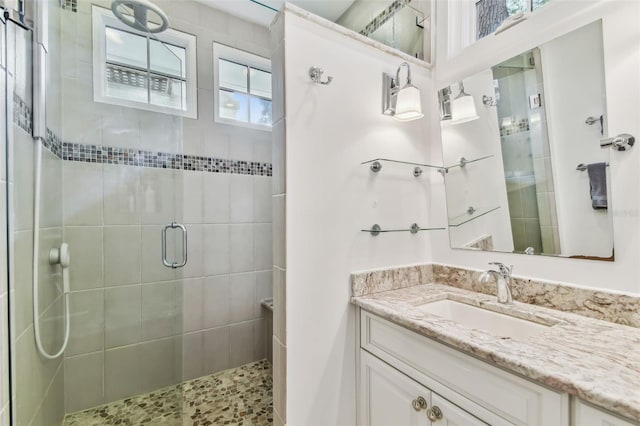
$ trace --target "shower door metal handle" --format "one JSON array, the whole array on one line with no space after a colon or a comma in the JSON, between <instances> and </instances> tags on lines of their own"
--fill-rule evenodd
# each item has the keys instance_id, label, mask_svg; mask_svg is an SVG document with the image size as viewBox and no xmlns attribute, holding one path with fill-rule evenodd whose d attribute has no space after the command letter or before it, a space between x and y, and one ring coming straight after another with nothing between
<instances>
[{"instance_id":1,"label":"shower door metal handle","mask_svg":"<svg viewBox=\"0 0 640 426\"><path fill-rule=\"evenodd\" d=\"M187 231L186 227L182 224L171 222L173 223L164 226L162 230L162 261L164 266L169 267L173 269L184 267L187 263L188 258ZM180 263L174 262L169 261L167 257L167 233L168 229L176 229L176 228L181 230L183 236L182 255L182 260Z\"/></svg>"}]
</instances>

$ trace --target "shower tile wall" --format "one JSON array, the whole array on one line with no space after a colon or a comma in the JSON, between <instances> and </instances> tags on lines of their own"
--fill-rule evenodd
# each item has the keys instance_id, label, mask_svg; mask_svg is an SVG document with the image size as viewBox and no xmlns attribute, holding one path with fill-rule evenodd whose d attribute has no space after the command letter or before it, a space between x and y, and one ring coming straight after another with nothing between
<instances>
[{"instance_id":1,"label":"shower tile wall","mask_svg":"<svg viewBox=\"0 0 640 426\"><path fill-rule=\"evenodd\" d=\"M265 335L260 300L272 295L271 178L265 164L253 169L253 175L244 175L241 168L232 173L135 167L130 165L64 161L63 182L64 235L74 255L71 277L72 336L65 360L65 386L66 412L71 412L265 358ZM186 155L260 163L271 163L271 133L218 124L213 121L212 43L216 41L268 57L268 30L190 1L164 1L159 4L168 15L173 28L197 35L198 87L198 121L92 102L91 9L89 0L78 0L76 12L70 9L62 10L65 46L62 59L63 83L63 121L62 138L63 142L164 152L177 152L171 148L182 136ZM161 266L160 226L176 218L188 226L189 262L185 268L175 271ZM100 0L91 3L110 8L110 1Z\"/></svg>"}]
</instances>

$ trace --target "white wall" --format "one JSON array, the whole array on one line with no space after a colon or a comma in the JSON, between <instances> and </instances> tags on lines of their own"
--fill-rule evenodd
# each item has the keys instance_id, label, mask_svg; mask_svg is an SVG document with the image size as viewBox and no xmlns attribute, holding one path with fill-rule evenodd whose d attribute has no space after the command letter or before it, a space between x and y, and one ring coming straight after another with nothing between
<instances>
[{"instance_id":1,"label":"white wall","mask_svg":"<svg viewBox=\"0 0 640 426\"><path fill-rule=\"evenodd\" d=\"M465 49L458 57L446 58L446 49L439 49L437 76L433 92L438 88L479 71L603 17L605 75L609 134L614 135L625 132L640 136L640 81L637 77L640 73L640 30L636 24L640 13L640 2L606 1L580 2L554 0L538 11L534 17L497 36L490 36ZM489 261L503 261L514 265L516 275L576 284L581 286L633 293L640 293L640 213L640 167L640 150L633 149L627 152L611 152L610 166L612 210L614 221L615 262L605 262L450 250L446 235L434 234L432 240L432 261L481 269L486 268ZM432 214L437 218L445 218L443 183L434 180L431 197ZM438 156L441 150L438 127L433 126L431 156ZM446 1L438 2L439 23L446 8ZM446 45L442 40L446 35L446 28L439 28L439 46ZM436 98L432 102L432 122L437 122Z\"/></svg>"},{"instance_id":2,"label":"white wall","mask_svg":"<svg viewBox=\"0 0 640 426\"><path fill-rule=\"evenodd\" d=\"M604 115L608 119L605 109L605 95L601 23L595 23L541 46L541 52L547 111L552 118L548 123L552 162L557 193L556 201L562 253L607 257L611 256L613 244L611 209L594 210L591 204L588 172L577 172L574 167L581 163L588 164L609 160L611 149L601 150L599 140L604 137L600 132L601 126L597 123L591 126L584 124L586 117ZM616 206L616 200L609 199L610 206ZM611 175L607 169L607 179Z\"/></svg>"},{"instance_id":3,"label":"white wall","mask_svg":"<svg viewBox=\"0 0 640 426\"><path fill-rule=\"evenodd\" d=\"M381 172L375 175L360 162L379 157L430 163L441 159L427 156L428 118L404 124L381 114L381 81L383 72L394 73L401 60L287 12L285 17L286 193L286 257L287 423L293 425L355 425L355 309L349 304L350 292L349 274L354 271L403 264L421 263L430 258L430 232L385 234L375 237L360 231L378 222L383 228L408 227L413 221L424 226L442 226L447 219L435 220L428 214L430 181L443 180L435 171L427 171L418 179L413 177L411 167L396 167L384 164ZM412 65L413 83L423 90L423 103L428 110L429 72ZM309 66L320 66L334 78L330 86L319 86L311 83L307 74Z\"/></svg>"},{"instance_id":4,"label":"white wall","mask_svg":"<svg viewBox=\"0 0 640 426\"><path fill-rule=\"evenodd\" d=\"M471 122L455 124L450 121L442 121L441 127L443 146L443 164L449 166L458 163L461 157L472 160L491 155L492 157L461 167L453 167L446 175L448 215L452 224L451 218L464 216L468 207L472 206L479 212L501 207L499 209L459 226L450 228L451 246L462 247L486 235L491 235L494 249L502 251L513 251L513 244L501 148L498 118L495 107L487 107L482 102L482 94L495 98L492 73L489 69L463 80L466 93L473 94L477 113L480 118ZM458 84L453 84L452 99L459 94Z\"/></svg>"}]
</instances>

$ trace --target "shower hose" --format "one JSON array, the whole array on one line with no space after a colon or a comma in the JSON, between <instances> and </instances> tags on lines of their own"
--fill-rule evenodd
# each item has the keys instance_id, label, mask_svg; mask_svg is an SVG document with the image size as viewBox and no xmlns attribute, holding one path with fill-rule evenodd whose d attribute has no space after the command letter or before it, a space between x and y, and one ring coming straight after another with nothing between
<instances>
[{"instance_id":1,"label":"shower hose","mask_svg":"<svg viewBox=\"0 0 640 426\"><path fill-rule=\"evenodd\" d=\"M58 352L54 354L50 354L43 346L40 332L38 266L39 262L40 218L41 180L42 158L42 138L36 138L36 152L34 200L33 237L33 258L32 262L33 270L32 280L33 296L33 318L35 338L37 349L41 356L46 359L55 359L61 356L64 352L68 344L70 331L69 287L69 272L68 268L70 259L67 245L64 242L59 249L54 249L50 252L49 259L50 264L60 263L62 269L62 273L64 304L65 328L64 339L62 346Z\"/></svg>"}]
</instances>

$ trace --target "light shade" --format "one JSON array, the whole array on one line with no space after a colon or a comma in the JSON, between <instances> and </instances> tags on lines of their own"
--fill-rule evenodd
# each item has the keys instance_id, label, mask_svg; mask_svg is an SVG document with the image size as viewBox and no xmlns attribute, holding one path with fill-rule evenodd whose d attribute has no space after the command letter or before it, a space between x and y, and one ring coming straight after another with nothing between
<instances>
[{"instance_id":1,"label":"light shade","mask_svg":"<svg viewBox=\"0 0 640 426\"><path fill-rule=\"evenodd\" d=\"M475 120L479 118L476 111L475 104L474 100L472 96L467 94L461 94L453 100L452 107L452 123L458 124L459 123L463 123Z\"/></svg>"},{"instance_id":2,"label":"light shade","mask_svg":"<svg viewBox=\"0 0 640 426\"><path fill-rule=\"evenodd\" d=\"M411 84L411 70L408 63L404 62L397 69L395 78L389 74L383 73L383 83L382 110L383 114L391 116L400 121L409 121L419 119L424 117L421 107L420 93L419 89ZM400 85L400 72L403 67L407 67L407 81L405 85Z\"/></svg>"},{"instance_id":3,"label":"light shade","mask_svg":"<svg viewBox=\"0 0 640 426\"><path fill-rule=\"evenodd\" d=\"M421 105L420 92L418 88L410 84L408 84L398 91L397 95L395 113L394 117L400 121L408 121L418 119L424 116L421 109Z\"/></svg>"}]
</instances>

